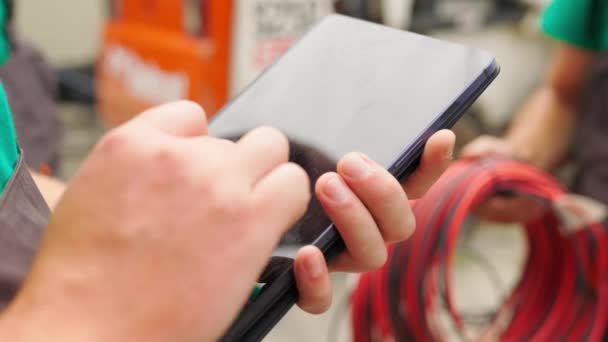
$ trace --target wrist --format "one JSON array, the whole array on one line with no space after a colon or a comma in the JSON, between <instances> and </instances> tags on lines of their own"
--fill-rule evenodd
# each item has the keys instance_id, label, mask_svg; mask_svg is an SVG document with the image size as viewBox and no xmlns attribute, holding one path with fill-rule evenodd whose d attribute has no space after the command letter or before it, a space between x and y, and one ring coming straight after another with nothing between
<instances>
[{"instance_id":1,"label":"wrist","mask_svg":"<svg viewBox=\"0 0 608 342\"><path fill-rule=\"evenodd\" d=\"M87 319L85 316L82 320L70 319L60 308L56 308L51 305L34 301L30 299L23 300L19 297L0 317L0 341L38 342L43 341L51 341L74 342L89 341L94 342L103 340L102 336L97 334L83 321Z\"/></svg>"},{"instance_id":2,"label":"wrist","mask_svg":"<svg viewBox=\"0 0 608 342\"><path fill-rule=\"evenodd\" d=\"M162 338L158 326L144 327L141 321L134 322L127 314L127 310L123 310L123 314L119 313L112 314L107 310L103 310L107 305L91 292L77 286L66 286L53 281L53 278L46 282L28 282L16 298L0 317L0 341L38 342L43 341L81 342L93 342L112 341L119 342L142 341L169 341L171 338ZM37 283L44 283L45 287L40 287Z\"/></svg>"},{"instance_id":3,"label":"wrist","mask_svg":"<svg viewBox=\"0 0 608 342\"><path fill-rule=\"evenodd\" d=\"M167 314L162 316L150 314L145 305L129 306L129 301L114 301L105 291L98 288L107 288L106 284L99 287L100 282L64 282L61 276L38 278L34 275L24 286L15 300L0 317L0 341L36 342L45 341L80 342L103 342L107 341L120 342L142 341L157 342L187 340L180 333L188 332L191 327L177 324ZM204 337L200 340L212 340Z\"/></svg>"}]
</instances>

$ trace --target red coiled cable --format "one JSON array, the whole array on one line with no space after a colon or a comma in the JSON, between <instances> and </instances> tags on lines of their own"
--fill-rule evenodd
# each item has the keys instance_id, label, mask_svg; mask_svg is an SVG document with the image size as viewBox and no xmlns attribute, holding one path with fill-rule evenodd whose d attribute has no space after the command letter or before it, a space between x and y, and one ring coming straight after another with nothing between
<instances>
[{"instance_id":1,"label":"red coiled cable","mask_svg":"<svg viewBox=\"0 0 608 342\"><path fill-rule=\"evenodd\" d=\"M437 320L438 305L444 304L454 327L463 337L465 333L463 316L456 310L451 292L452 280L451 263L466 218L479 203L498 193L507 192L531 197L547 203L548 208L566 194L563 188L550 176L526 164L504 160L472 162L457 161L425 196L414 204L414 211L417 218L417 231L408 241L388 246L389 258L381 270L362 275L352 297L352 321L355 342L374 341L441 341L446 339ZM523 341L600 341L603 337L608 319L608 240L603 225L592 223L573 231L567 231L554 210L548 210L543 219L525 224L525 231L528 243L528 255L521 277L511 293L490 320L478 340Z\"/></svg>"}]
</instances>

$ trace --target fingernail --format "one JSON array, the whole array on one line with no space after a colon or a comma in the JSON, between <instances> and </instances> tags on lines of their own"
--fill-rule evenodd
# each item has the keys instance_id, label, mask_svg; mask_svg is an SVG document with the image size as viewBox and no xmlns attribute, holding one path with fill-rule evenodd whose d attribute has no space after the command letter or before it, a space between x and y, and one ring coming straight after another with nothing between
<instances>
[{"instance_id":1,"label":"fingernail","mask_svg":"<svg viewBox=\"0 0 608 342\"><path fill-rule=\"evenodd\" d=\"M349 193L347 189L346 185L337 175L333 175L329 180L327 180L323 188L323 193L333 201L338 202L344 202L348 199Z\"/></svg>"},{"instance_id":2,"label":"fingernail","mask_svg":"<svg viewBox=\"0 0 608 342\"><path fill-rule=\"evenodd\" d=\"M322 276L325 265L324 266L325 261L320 254L315 254L315 256L307 259L305 264L306 270L310 278L316 279Z\"/></svg>"},{"instance_id":3,"label":"fingernail","mask_svg":"<svg viewBox=\"0 0 608 342\"><path fill-rule=\"evenodd\" d=\"M371 161L365 156L361 154L350 154L343 159L343 172L345 176L354 180L359 180L365 178L371 171Z\"/></svg>"}]
</instances>

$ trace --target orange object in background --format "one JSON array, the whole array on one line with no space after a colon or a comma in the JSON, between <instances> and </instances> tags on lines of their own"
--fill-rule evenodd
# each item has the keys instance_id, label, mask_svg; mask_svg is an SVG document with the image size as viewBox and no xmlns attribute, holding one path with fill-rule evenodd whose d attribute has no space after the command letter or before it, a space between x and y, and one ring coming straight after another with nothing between
<instances>
[{"instance_id":1,"label":"orange object in background","mask_svg":"<svg viewBox=\"0 0 608 342\"><path fill-rule=\"evenodd\" d=\"M102 52L97 68L96 98L101 119L110 128L129 119L136 114L155 105L181 99L190 99L202 105L210 118L232 97L239 92L280 55L318 19L333 12L333 0L113 0L115 14L107 23L104 32Z\"/></svg>"},{"instance_id":2,"label":"orange object in background","mask_svg":"<svg viewBox=\"0 0 608 342\"><path fill-rule=\"evenodd\" d=\"M122 0L114 2L115 14L107 23L104 32L102 54L97 66L97 77L96 90L100 117L106 126L113 127L129 119L136 114L155 105L181 99L188 99L200 103L210 117L226 102L228 95L228 75L232 1L197 0L191 1L167 0Z\"/></svg>"}]
</instances>

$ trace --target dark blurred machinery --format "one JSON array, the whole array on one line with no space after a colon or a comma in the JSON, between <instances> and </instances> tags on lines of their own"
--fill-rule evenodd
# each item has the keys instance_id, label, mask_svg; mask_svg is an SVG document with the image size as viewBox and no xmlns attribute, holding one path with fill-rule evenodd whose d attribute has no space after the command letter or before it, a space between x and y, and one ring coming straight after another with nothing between
<instances>
[{"instance_id":1,"label":"dark blurred machinery","mask_svg":"<svg viewBox=\"0 0 608 342\"><path fill-rule=\"evenodd\" d=\"M440 28L458 29L467 25L466 20L475 20L467 23L470 25L474 25L473 29L502 22L515 22L521 19L525 14L529 6L522 2L517 0L495 0L491 1L485 0L415 0L412 22L410 29L417 32L425 32ZM475 19L470 19L473 15Z\"/></svg>"},{"instance_id":2,"label":"dark blurred machinery","mask_svg":"<svg viewBox=\"0 0 608 342\"><path fill-rule=\"evenodd\" d=\"M476 20L474 24L482 26L508 21L518 21L526 12L529 5L519 0L392 0L337 0L335 3L337 11L344 14L380 23L386 23L386 15L391 3L408 3L407 6L414 7L410 10L406 10L408 15L404 16L401 27L412 31L422 33L437 29L459 29L463 24L463 19L470 18L473 14ZM397 6L402 9L405 5Z\"/></svg>"}]
</instances>

